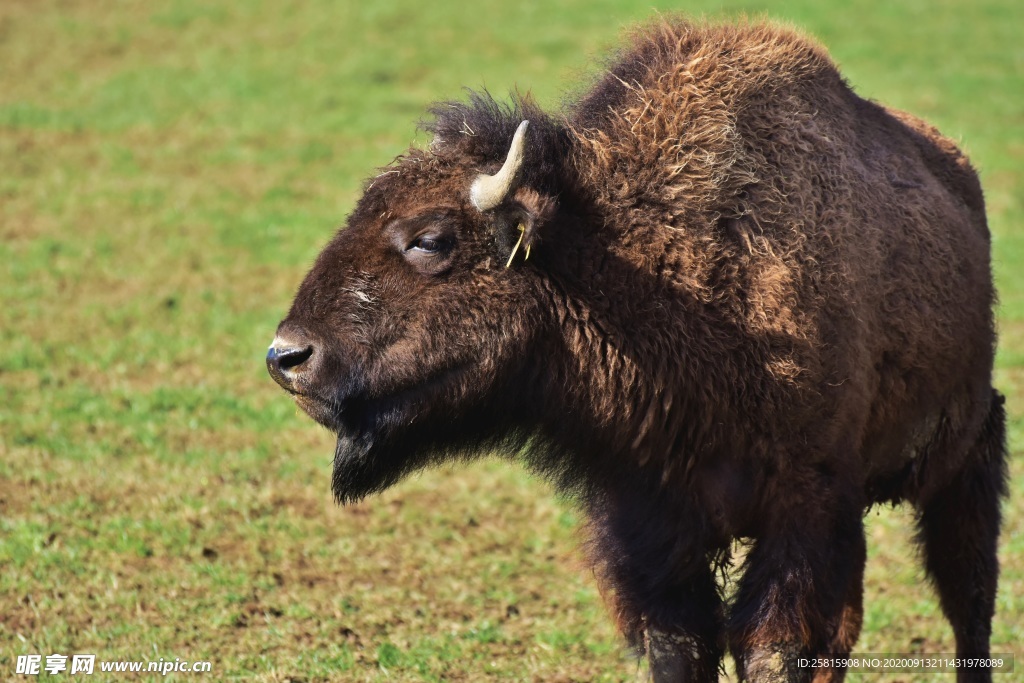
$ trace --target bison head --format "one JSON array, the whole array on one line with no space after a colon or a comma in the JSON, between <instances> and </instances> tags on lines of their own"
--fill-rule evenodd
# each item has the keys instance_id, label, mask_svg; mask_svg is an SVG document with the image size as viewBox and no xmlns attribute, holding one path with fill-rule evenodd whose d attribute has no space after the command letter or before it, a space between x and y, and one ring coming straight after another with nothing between
<instances>
[{"instance_id":1,"label":"bison head","mask_svg":"<svg viewBox=\"0 0 1024 683\"><path fill-rule=\"evenodd\" d=\"M488 449L519 449L528 435L530 396L537 386L536 340L547 322L538 303L545 282L537 266L541 229L558 210L539 177L544 165L536 156L556 128L546 120L535 124L516 120L524 111L519 104L502 117L483 117L476 131L464 108L456 131L451 112L431 126L436 138L429 151L411 150L370 181L346 225L325 248L300 287L288 316L280 325L266 360L271 375L311 417L338 434L332 487L339 501L353 500L388 486L413 469L453 456Z\"/></svg>"}]
</instances>

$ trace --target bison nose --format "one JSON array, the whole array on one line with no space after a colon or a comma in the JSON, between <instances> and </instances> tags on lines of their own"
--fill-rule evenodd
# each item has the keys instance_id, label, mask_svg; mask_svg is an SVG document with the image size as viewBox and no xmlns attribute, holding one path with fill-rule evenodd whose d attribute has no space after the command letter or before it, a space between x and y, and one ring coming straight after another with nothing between
<instances>
[{"instance_id":1,"label":"bison nose","mask_svg":"<svg viewBox=\"0 0 1024 683\"><path fill-rule=\"evenodd\" d=\"M307 363L314 354L314 347L307 339L291 337L285 338L277 336L269 348L266 358L267 368L274 380L285 389L295 391L295 379L311 364Z\"/></svg>"}]
</instances>

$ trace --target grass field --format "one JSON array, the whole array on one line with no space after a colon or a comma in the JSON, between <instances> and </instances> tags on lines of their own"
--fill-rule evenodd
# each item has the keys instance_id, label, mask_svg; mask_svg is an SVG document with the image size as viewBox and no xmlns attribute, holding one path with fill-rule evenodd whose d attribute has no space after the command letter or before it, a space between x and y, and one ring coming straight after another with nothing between
<instances>
[{"instance_id":1,"label":"grass field","mask_svg":"<svg viewBox=\"0 0 1024 683\"><path fill-rule=\"evenodd\" d=\"M486 460L469 468L426 472L381 496L347 508L335 507L328 487L333 438L297 412L264 372L263 353L307 266L352 205L362 179L422 136L414 127L430 101L460 96L460 86L531 89L547 107L594 72L595 59L629 23L652 15L652 0L488 3L344 2L3 0L0 4L0 565L0 680L13 677L17 655L93 653L103 660L209 660L213 673L172 679L287 681L465 680L620 681L635 675L577 552L577 513L545 484L517 468ZM1013 480L1001 548L1002 574L993 650L1018 653L1017 677L1024 666L1024 287L1024 4L1011 1L749 2L659 4L659 8L712 15L762 14L796 23L824 41L860 94L921 114L962 143L981 172L989 206L1001 300L997 385L1010 399ZM862 652L952 652L952 637L914 557L905 512L873 510ZM853 675L864 681L938 681L941 676ZM95 674L91 680L142 679L137 675Z\"/></svg>"}]
</instances>

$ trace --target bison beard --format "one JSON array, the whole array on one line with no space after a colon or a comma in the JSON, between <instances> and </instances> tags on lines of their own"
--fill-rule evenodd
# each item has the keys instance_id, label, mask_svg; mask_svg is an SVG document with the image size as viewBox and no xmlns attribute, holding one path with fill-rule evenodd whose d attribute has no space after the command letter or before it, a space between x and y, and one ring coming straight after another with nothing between
<instances>
[{"instance_id":1,"label":"bison beard","mask_svg":"<svg viewBox=\"0 0 1024 683\"><path fill-rule=\"evenodd\" d=\"M768 25L713 26L672 20L637 31L589 92L557 117L519 96L505 107L484 94L435 107L430 150L411 149L369 182L353 213L307 274L267 356L268 370L311 416L338 433L332 488L341 503L387 488L416 468L491 451L522 459L576 497L588 517L588 554L619 627L637 651L648 656L655 681L715 681L727 648L745 681L838 681L844 668L801 668L799 659L849 654L861 631L865 543L862 516L874 504L907 502L916 508L919 545L962 657L987 655L996 591L1000 498L1006 491L1005 414L991 380L995 341L989 235L978 177L956 145L913 116L863 100L848 87L823 49L790 30ZM722 596L720 574L737 539L750 545L734 597ZM963 667L958 681L990 681L989 669Z\"/></svg>"},{"instance_id":2,"label":"bison beard","mask_svg":"<svg viewBox=\"0 0 1024 683\"><path fill-rule=\"evenodd\" d=\"M416 392L415 396L381 401L377 406L349 409L350 415L343 414L332 426L338 434L333 464L332 487L336 499L342 503L356 502L367 495L385 490L411 472L446 460L469 457L482 452L512 452L522 449L526 440L522 432L510 424L499 431L503 438L495 438L493 427L501 421L508 421L510 412L499 417L477 407L469 410L459 420L450 415L445 420L431 420L415 413L419 401L424 400L421 392Z\"/></svg>"}]
</instances>

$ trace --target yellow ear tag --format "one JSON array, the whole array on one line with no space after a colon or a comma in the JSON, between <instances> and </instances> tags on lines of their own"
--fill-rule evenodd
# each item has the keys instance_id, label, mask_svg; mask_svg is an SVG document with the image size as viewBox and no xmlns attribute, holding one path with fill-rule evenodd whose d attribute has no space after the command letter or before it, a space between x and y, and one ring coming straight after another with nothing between
<instances>
[{"instance_id":1,"label":"yellow ear tag","mask_svg":"<svg viewBox=\"0 0 1024 683\"><path fill-rule=\"evenodd\" d=\"M518 228L520 235L509 257L505 267L509 268L522 242L525 232L525 226L519 223ZM530 246L527 246L525 251L527 260L529 258L530 250Z\"/></svg>"}]
</instances>

